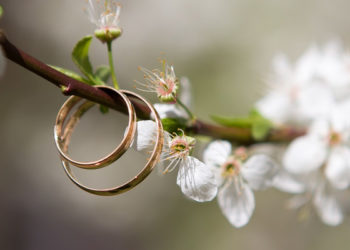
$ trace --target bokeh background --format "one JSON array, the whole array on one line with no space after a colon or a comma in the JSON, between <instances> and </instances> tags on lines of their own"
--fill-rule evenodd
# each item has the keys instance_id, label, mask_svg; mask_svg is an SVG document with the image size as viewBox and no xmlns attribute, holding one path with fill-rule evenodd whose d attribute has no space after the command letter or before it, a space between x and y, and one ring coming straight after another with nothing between
<instances>
[{"instance_id":1,"label":"bokeh background","mask_svg":"<svg viewBox=\"0 0 350 250\"><path fill-rule=\"evenodd\" d=\"M318 249L348 249L350 229L349 218L340 226L334 228L322 224L314 214L308 220L299 222L297 212L285 210L285 203L289 196L273 189L256 193L256 208L250 223L242 229L235 229L226 221L215 201L201 204L185 199L175 183L176 171L163 177L155 172L134 190L116 197L99 197L85 193L72 184L65 175L60 163L53 139L53 127L57 111L66 98L51 84L9 61L5 74L0 81L0 249L78 249L244 249ZM349 46L350 1L346 0L264 0L153 0L131 1L121 0L123 7L121 21L124 32L114 47L118 79L122 88L133 89L134 81L142 79L142 75L136 68L141 65L151 69L158 66L158 58L164 55L174 66L178 76L187 76L193 84L193 110L202 119L209 120L209 114L237 115L246 113L264 91L264 83L271 71L271 61L276 54L282 52L294 60L314 42L321 45L335 38L340 39ZM44 62L76 70L70 59L70 53L76 41L85 35L91 34L94 28L84 13L85 0L0 0L5 12L0 24L12 42ZM112 150L121 138L127 121L125 117L113 112L102 116L96 109L85 116L74 134L71 150L73 157L83 160L95 159ZM79 177L86 183L100 187L116 184L137 173L145 161L143 155L131 151L117 163L106 169L95 171L77 171ZM104 47L96 40L92 44L91 59L95 65L108 62Z\"/></svg>"}]
</instances>

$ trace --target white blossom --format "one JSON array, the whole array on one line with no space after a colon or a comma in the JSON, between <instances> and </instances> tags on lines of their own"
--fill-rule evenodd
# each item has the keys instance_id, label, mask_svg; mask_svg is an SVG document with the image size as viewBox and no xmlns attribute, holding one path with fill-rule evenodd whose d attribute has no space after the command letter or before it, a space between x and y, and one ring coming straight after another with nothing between
<instances>
[{"instance_id":1,"label":"white blossom","mask_svg":"<svg viewBox=\"0 0 350 250\"><path fill-rule=\"evenodd\" d=\"M103 29L120 29L119 24L120 18L120 14L121 6L117 1L113 0L88 0L88 4L87 11L90 21L98 27L96 28Z\"/></svg>"},{"instance_id":2,"label":"white blossom","mask_svg":"<svg viewBox=\"0 0 350 250\"><path fill-rule=\"evenodd\" d=\"M350 150L349 146L350 132L350 120L347 116L347 112L345 113L341 112L341 106L338 110L333 112L331 118L328 120L318 120L313 123L307 134L294 140L287 149L283 159L284 165L287 171L296 174L302 174L311 172L317 170L323 171L326 177L335 188L342 189L349 187L350 183Z\"/></svg>"},{"instance_id":3,"label":"white blossom","mask_svg":"<svg viewBox=\"0 0 350 250\"><path fill-rule=\"evenodd\" d=\"M299 184L304 186L304 192L293 197L289 200L288 205L289 208L298 209L301 211L304 209L310 209L310 206L307 205L311 203L314 207L318 216L319 216L323 223L328 225L333 226L339 225L343 221L344 217L344 212L339 197L343 191L335 188L332 185L323 174L318 171L313 171L313 172L299 176ZM280 186L282 191L288 191L288 184L280 182ZM284 184L287 187L283 187Z\"/></svg>"},{"instance_id":4,"label":"white blossom","mask_svg":"<svg viewBox=\"0 0 350 250\"><path fill-rule=\"evenodd\" d=\"M313 203L319 216L324 223L333 226L339 225L344 219L343 209L339 201L336 196L339 191L335 189L325 181L319 184L314 196Z\"/></svg>"},{"instance_id":5,"label":"white blossom","mask_svg":"<svg viewBox=\"0 0 350 250\"><path fill-rule=\"evenodd\" d=\"M284 56L280 56L275 60L274 69L274 77L269 81L271 88L267 95L257 102L256 107L265 117L271 120L277 125L290 124L302 126L308 131L305 135L293 140L287 148L282 159L283 167L273 180L273 186L283 191L298 194L288 203L293 207L304 207L309 203L313 204L317 213L323 222L329 225L339 225L343 220L343 209L337 196L345 191L350 185L350 100L350 55L344 52L339 41L332 41L322 48L313 46L292 66Z\"/></svg>"},{"instance_id":6,"label":"white blossom","mask_svg":"<svg viewBox=\"0 0 350 250\"><path fill-rule=\"evenodd\" d=\"M293 175L287 171L283 168L281 168L278 172L273 180L273 187L274 187L284 192L297 194L300 193L304 193L306 188L305 187L304 183L299 179L300 177L296 175Z\"/></svg>"},{"instance_id":7,"label":"white blossom","mask_svg":"<svg viewBox=\"0 0 350 250\"><path fill-rule=\"evenodd\" d=\"M245 151L243 148L239 148L232 154L231 144L226 141L218 140L209 144L204 153L204 162L208 165L212 167L216 174L217 182L219 184L218 201L220 208L225 216L234 227L242 227L248 223L255 207L255 201L252 189L257 190L264 189L272 185L273 178L278 170L277 164L267 156L263 154L254 155L246 160L247 156Z\"/></svg>"},{"instance_id":8,"label":"white blossom","mask_svg":"<svg viewBox=\"0 0 350 250\"><path fill-rule=\"evenodd\" d=\"M163 173L171 172L177 167L179 167L177 178L177 183L185 195L191 199L199 202L210 201L217 195L217 187L216 180L211 168L207 166L196 158L191 156L190 153L194 147L195 139L184 135L183 133L179 135L172 135L167 132L164 132L164 145L161 160L164 166ZM152 151L157 132L156 124L152 121L139 121L137 124L137 132L134 146L139 151L145 151L147 152ZM166 161L168 164L164 164Z\"/></svg>"},{"instance_id":9,"label":"white blossom","mask_svg":"<svg viewBox=\"0 0 350 250\"><path fill-rule=\"evenodd\" d=\"M183 118L187 119L189 118L187 113L175 103L155 103L154 106L158 113L161 119L166 118ZM178 98L182 101L181 102L189 108L191 108L192 101L191 84L187 77L182 77L180 80L180 94Z\"/></svg>"},{"instance_id":10,"label":"white blossom","mask_svg":"<svg viewBox=\"0 0 350 250\"><path fill-rule=\"evenodd\" d=\"M331 119L327 120L318 120L313 123L307 134L296 139L291 143L287 149L283 158L284 167L274 180L274 186L282 191L298 194L289 201L289 207L299 209L302 211L310 209L308 204L312 204L321 220L328 225L334 226L338 225L342 222L344 217L342 206L339 197L350 184L350 152L348 147L349 137L349 121L339 107L332 115Z\"/></svg>"},{"instance_id":11,"label":"white blossom","mask_svg":"<svg viewBox=\"0 0 350 250\"><path fill-rule=\"evenodd\" d=\"M291 143L287 149L283 158L284 168L290 173L292 173L298 183L304 186L304 193L293 198L293 207L302 207L309 203L313 204L317 213L323 222L326 224L335 226L341 223L344 217L342 205L338 197L350 186L350 150L349 146L350 132L350 120L348 116L349 112L348 104L343 105L339 105L331 113L329 119L325 119L317 120L311 125L307 134L296 139ZM284 191L291 192L288 189L287 184L280 181L276 187Z\"/></svg>"},{"instance_id":12,"label":"white blossom","mask_svg":"<svg viewBox=\"0 0 350 250\"><path fill-rule=\"evenodd\" d=\"M337 103L344 100L350 96L350 72L349 68L350 62L350 58L349 54L343 52L339 42L331 42L321 49L313 45L296 63L294 67L289 63L285 56L280 56L275 59L274 66L274 76L269 82L270 89L264 97L256 103L256 108L266 117L279 124L291 123L302 124L308 124L314 120L327 117Z\"/></svg>"},{"instance_id":13,"label":"white blossom","mask_svg":"<svg viewBox=\"0 0 350 250\"><path fill-rule=\"evenodd\" d=\"M176 102L176 98L179 87L179 82L175 74L174 67L167 64L165 60L162 60L162 70L157 69L153 70L149 70L140 66L139 68L144 74L144 78L145 82L144 83L137 81L138 84L144 88L138 88L139 90L147 92L151 92L156 93L158 98L163 102L172 103Z\"/></svg>"},{"instance_id":14,"label":"white blossom","mask_svg":"<svg viewBox=\"0 0 350 250\"><path fill-rule=\"evenodd\" d=\"M330 86L334 95L338 101L342 101L349 98L350 90L349 91L350 83L350 68L349 70L350 62L350 53L345 52L340 41L335 40L330 42L324 47L322 57L320 61L319 60L317 75L319 78L324 80L324 82Z\"/></svg>"}]
</instances>

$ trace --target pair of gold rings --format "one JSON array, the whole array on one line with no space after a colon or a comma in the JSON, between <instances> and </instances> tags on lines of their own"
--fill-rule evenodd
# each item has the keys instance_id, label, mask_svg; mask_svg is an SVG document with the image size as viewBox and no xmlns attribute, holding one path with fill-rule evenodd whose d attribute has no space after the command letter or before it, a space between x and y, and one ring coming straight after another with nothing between
<instances>
[{"instance_id":1,"label":"pair of gold rings","mask_svg":"<svg viewBox=\"0 0 350 250\"><path fill-rule=\"evenodd\" d=\"M127 108L129 117L127 129L123 139L113 152L98 160L89 162L82 162L76 161L70 158L67 153L71 136L78 121L89 109L95 105L93 102L86 100L76 109L75 113L68 117L73 108L81 102L83 98L76 96L70 97L63 105L59 111L56 120L54 131L54 136L57 148L65 171L70 180L80 188L90 193L98 195L107 196L120 194L133 188L145 179L151 172L159 160L163 145L163 129L161 121L157 112L151 103L150 103L141 96L133 92L125 90L118 90L105 86L96 86L113 98L122 98ZM157 127L157 136L155 145L150 157L142 170L132 179L118 186L102 189L91 188L79 182L73 173L70 165L85 169L98 169L109 165L121 157L130 147L134 139L136 128L137 117L133 106L129 99L130 97L135 98L145 103L153 113Z\"/></svg>"}]
</instances>

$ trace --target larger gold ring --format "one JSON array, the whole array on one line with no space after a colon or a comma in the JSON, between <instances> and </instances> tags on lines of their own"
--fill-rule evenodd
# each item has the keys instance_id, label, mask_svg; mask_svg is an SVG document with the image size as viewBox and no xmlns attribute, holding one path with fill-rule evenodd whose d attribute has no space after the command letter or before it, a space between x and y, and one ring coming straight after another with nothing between
<instances>
[{"instance_id":1,"label":"larger gold ring","mask_svg":"<svg viewBox=\"0 0 350 250\"><path fill-rule=\"evenodd\" d=\"M66 159L62 158L62 163L65 171L70 180L80 188L90 193L103 196L108 196L120 194L129 190L133 188L143 181L152 171L159 160L162 151L164 140L164 134L162 124L159 116L157 112L152 105L146 100L142 97L135 93L128 91L124 90L120 90L120 92L124 93L126 96L131 97L138 99L146 104L154 115L155 120L157 128L157 136L154 148L145 166L135 177L119 186L114 187L110 188L100 189L91 188L80 183L74 175L70 167L69 163ZM69 140L64 140L62 145L64 153L67 149ZM69 138L69 134L65 131L62 135L67 134ZM71 123L74 123L75 118ZM71 128L66 128L67 131Z\"/></svg>"},{"instance_id":2,"label":"larger gold ring","mask_svg":"<svg viewBox=\"0 0 350 250\"><path fill-rule=\"evenodd\" d=\"M77 167L91 169L96 169L101 168L110 164L122 156L129 148L135 135L136 127L136 114L132 105L128 97L125 96L122 92L106 86L96 86L116 98L121 97L125 103L129 114L129 118L127 130L123 139L119 145L115 149L115 150L108 155L96 161L84 162L76 161L70 158L67 154L70 137L80 117L88 110L96 104L90 101L86 101L79 107L74 115L72 115L69 121L65 123L66 119L68 115L75 105L79 103L83 98L75 96L69 98L62 106L57 116L54 131L54 136L57 148L62 159ZM65 151L62 149L64 144L66 147ZM62 133L64 125L65 125L64 133Z\"/></svg>"}]
</instances>

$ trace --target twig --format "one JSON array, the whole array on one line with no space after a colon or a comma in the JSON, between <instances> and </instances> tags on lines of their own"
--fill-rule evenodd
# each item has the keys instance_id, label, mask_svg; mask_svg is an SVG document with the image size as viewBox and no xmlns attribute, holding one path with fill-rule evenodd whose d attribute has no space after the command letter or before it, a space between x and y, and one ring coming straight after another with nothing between
<instances>
[{"instance_id":1,"label":"twig","mask_svg":"<svg viewBox=\"0 0 350 250\"><path fill-rule=\"evenodd\" d=\"M61 89L64 95L74 95L79 96L97 103L102 104L116 110L128 114L122 99L114 99L103 91L69 77L63 74L44 63L27 54L12 44L6 37L3 31L0 31L0 43L7 58L36 74L42 77L55 85ZM299 136L306 134L304 130L291 127L285 127L272 130L264 141L255 141L252 136L252 132L250 128L227 127L219 126L206 123L197 119L187 130L195 134L208 136L219 139L226 139L237 143L249 145L248 144L263 142L288 142ZM140 119L149 119L150 115L150 111L147 106L134 100L131 100Z\"/></svg>"}]
</instances>

